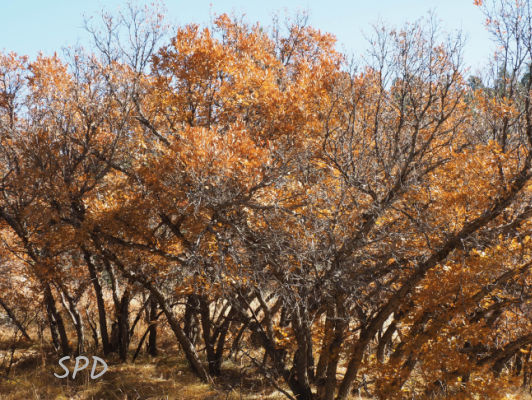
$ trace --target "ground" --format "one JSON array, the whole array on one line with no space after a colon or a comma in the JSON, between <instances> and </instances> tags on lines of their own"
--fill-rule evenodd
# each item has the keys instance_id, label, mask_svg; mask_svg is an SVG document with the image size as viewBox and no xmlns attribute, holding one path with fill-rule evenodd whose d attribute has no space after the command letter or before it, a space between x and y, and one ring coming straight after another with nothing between
<instances>
[{"instance_id":1,"label":"ground","mask_svg":"<svg viewBox=\"0 0 532 400\"><path fill-rule=\"evenodd\" d=\"M286 398L271 388L268 384L249 373L245 379L236 378L239 366L231 363L224 364L224 374L211 385L202 383L190 373L185 361L169 337L159 343L160 356L154 358L144 353L133 362L120 363L116 355L104 357L100 354L93 354L104 358L110 368L101 378L94 380L90 380L90 367L79 373L75 380L56 378L52 373L63 374L64 370L58 364L59 357L46 347L33 343L19 343L13 355L12 366L8 367L11 360L10 341L6 335L0 338L0 399L5 400L55 399L90 400L143 400L154 399L205 400L224 400L281 399Z\"/></svg>"},{"instance_id":2,"label":"ground","mask_svg":"<svg viewBox=\"0 0 532 400\"><path fill-rule=\"evenodd\" d=\"M90 380L90 367L80 373L75 379L57 379L52 373L63 374L64 370L58 364L59 357L50 349L35 343L19 343L10 368L11 353L10 348L12 342L5 336L0 334L0 399L5 400L151 400L259 400L280 400L286 398L255 373L246 369L242 370L239 364L231 362L223 364L223 375L212 384L202 383L189 371L185 360L173 343L169 335L159 342L160 355L155 358L143 353L133 362L120 363L116 355L104 357L100 354L93 354L104 358L110 368L100 379ZM515 394L507 399L532 400L529 395ZM353 400L368 399L354 395Z\"/></svg>"}]
</instances>

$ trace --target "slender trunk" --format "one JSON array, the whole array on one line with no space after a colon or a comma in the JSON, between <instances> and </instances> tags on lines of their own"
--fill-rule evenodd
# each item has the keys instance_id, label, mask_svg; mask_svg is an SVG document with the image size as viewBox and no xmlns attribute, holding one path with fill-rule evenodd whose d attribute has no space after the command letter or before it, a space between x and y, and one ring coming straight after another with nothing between
<instances>
[{"instance_id":1,"label":"slender trunk","mask_svg":"<svg viewBox=\"0 0 532 400\"><path fill-rule=\"evenodd\" d=\"M129 334L130 337L132 337L136 326L144 313L146 321L149 325L149 311L147 308L149 304L150 300L150 295L146 300L146 297L144 293L142 295L142 305L138 311L136 316L133 322L130 327Z\"/></svg>"},{"instance_id":2,"label":"slender trunk","mask_svg":"<svg viewBox=\"0 0 532 400\"><path fill-rule=\"evenodd\" d=\"M318 387L318 394L320 399L327 400L333 400L337 382L337 371L340 355L342 345L345 339L345 335L348 325L342 298L337 298L335 304L331 310L331 318L333 319L331 337L326 352L326 368L325 377L319 382L321 383Z\"/></svg>"},{"instance_id":3,"label":"slender trunk","mask_svg":"<svg viewBox=\"0 0 532 400\"><path fill-rule=\"evenodd\" d=\"M61 297L61 301L65 309L69 314L76 331L77 339L76 355L82 354L84 350L84 333L82 319L72 298L63 288L57 290L59 291Z\"/></svg>"},{"instance_id":4,"label":"slender trunk","mask_svg":"<svg viewBox=\"0 0 532 400\"><path fill-rule=\"evenodd\" d=\"M92 335L94 342L94 347L96 350L99 346L99 342L97 329L96 324L93 320L87 309L86 308L85 312L87 319L87 321L91 330Z\"/></svg>"},{"instance_id":5,"label":"slender trunk","mask_svg":"<svg viewBox=\"0 0 532 400\"><path fill-rule=\"evenodd\" d=\"M16 317L14 313L2 299L0 297L0 306L4 309L8 316L11 320L16 326L21 333L27 340L31 340L25 329L22 324Z\"/></svg>"},{"instance_id":6,"label":"slender trunk","mask_svg":"<svg viewBox=\"0 0 532 400\"><path fill-rule=\"evenodd\" d=\"M351 352L351 358L349 362L343 379L338 391L337 400L346 400L348 397L362 361L364 353L373 336L374 332L365 329L361 331L359 338L354 345Z\"/></svg>"},{"instance_id":7,"label":"slender trunk","mask_svg":"<svg viewBox=\"0 0 532 400\"><path fill-rule=\"evenodd\" d=\"M396 330L396 320L395 320L390 323L390 324L380 339L377 346L376 357L379 362L383 362L384 359L384 355L386 347L390 342L394 333Z\"/></svg>"},{"instance_id":8,"label":"slender trunk","mask_svg":"<svg viewBox=\"0 0 532 400\"><path fill-rule=\"evenodd\" d=\"M136 350L133 356L132 361L135 361L138 356L140 352L145 339L147 336L149 332L149 328L151 327L148 327L148 329L146 329L139 342Z\"/></svg>"},{"instance_id":9,"label":"slender trunk","mask_svg":"<svg viewBox=\"0 0 532 400\"><path fill-rule=\"evenodd\" d=\"M233 340L230 350L230 355L234 356L234 360L236 361L237 359L237 355L240 348L240 341L249 324L249 321L243 322L237 334Z\"/></svg>"},{"instance_id":10,"label":"slender trunk","mask_svg":"<svg viewBox=\"0 0 532 400\"><path fill-rule=\"evenodd\" d=\"M309 347L312 344L307 341L309 336L307 332L309 328L305 316L304 312L298 309L292 323L294 329L298 347L294 354L293 367L292 367L295 371L295 376L297 379L297 389L296 398L303 400L311 400L313 396L310 385L310 380L309 371L311 363L311 359L309 359Z\"/></svg>"},{"instance_id":11,"label":"slender trunk","mask_svg":"<svg viewBox=\"0 0 532 400\"><path fill-rule=\"evenodd\" d=\"M195 347L181 328L178 321L175 316L175 315L168 305L162 294L155 288L148 283L150 292L151 291L165 315L170 326L182 348L188 361L192 371L202 380L207 382L211 380L207 372L203 366L196 352Z\"/></svg>"},{"instance_id":12,"label":"slender trunk","mask_svg":"<svg viewBox=\"0 0 532 400\"><path fill-rule=\"evenodd\" d=\"M197 295L193 294L187 295L187 301L185 306L184 321L184 331L187 336L192 343L195 344L198 330L196 316L199 306Z\"/></svg>"},{"instance_id":13,"label":"slender trunk","mask_svg":"<svg viewBox=\"0 0 532 400\"><path fill-rule=\"evenodd\" d=\"M293 363L295 370L295 374L289 382L290 387L296 396L296 399L301 400L313 400L313 395L310 386L309 378L307 374L307 362L308 364L306 345L303 343L299 343L299 347L296 351L294 355L294 359Z\"/></svg>"},{"instance_id":14,"label":"slender trunk","mask_svg":"<svg viewBox=\"0 0 532 400\"><path fill-rule=\"evenodd\" d=\"M158 353L157 346L157 303L154 297L150 295L149 321L150 325L149 328L148 349L148 353L152 356L156 357Z\"/></svg>"},{"instance_id":15,"label":"slender trunk","mask_svg":"<svg viewBox=\"0 0 532 400\"><path fill-rule=\"evenodd\" d=\"M327 371L325 379L325 384L321 391L321 397L325 400L333 400L337 381L337 377L336 379L338 365L340 357L340 352L342 344L345 338L344 335L344 331L347 325L343 323L338 323L335 329L333 340L331 342L328 350L329 358L327 365Z\"/></svg>"},{"instance_id":16,"label":"slender trunk","mask_svg":"<svg viewBox=\"0 0 532 400\"><path fill-rule=\"evenodd\" d=\"M225 345L227 333L228 333L233 317L235 313L235 309L231 308L228 314L225 318L217 333L218 335L216 350L215 354L216 366L217 370L221 371L221 366L223 358L223 353Z\"/></svg>"},{"instance_id":17,"label":"slender trunk","mask_svg":"<svg viewBox=\"0 0 532 400\"><path fill-rule=\"evenodd\" d=\"M204 342L206 351L209 372L211 376L215 376L219 375L220 371L217 371L216 368L215 351L211 333L212 329L211 326L209 304L205 296L198 296L200 308L201 321L203 337Z\"/></svg>"},{"instance_id":18,"label":"slender trunk","mask_svg":"<svg viewBox=\"0 0 532 400\"><path fill-rule=\"evenodd\" d=\"M120 308L120 302L118 294L118 286L113 266L111 264L105 257L103 261L104 266L107 273L108 273L111 284L111 288L113 301L115 307L115 311L118 315Z\"/></svg>"},{"instance_id":19,"label":"slender trunk","mask_svg":"<svg viewBox=\"0 0 532 400\"><path fill-rule=\"evenodd\" d=\"M316 370L315 379L318 384L325 379L326 370L327 364L329 357L329 353L328 349L330 345L332 339L333 325L333 312L330 306L328 306L326 314L324 327L323 330L323 336L322 343L320 351L320 355L317 366Z\"/></svg>"},{"instance_id":20,"label":"slender trunk","mask_svg":"<svg viewBox=\"0 0 532 400\"><path fill-rule=\"evenodd\" d=\"M315 380L315 362L314 357L312 337L311 330L307 329L305 333L306 335L306 343L307 355L306 353L307 361L307 374L309 378L310 381L314 382Z\"/></svg>"},{"instance_id":21,"label":"slender trunk","mask_svg":"<svg viewBox=\"0 0 532 400\"><path fill-rule=\"evenodd\" d=\"M122 296L120 303L120 311L118 315L118 325L119 349L119 354L120 358L123 362L127 360L127 356L129 345L129 312L130 292L129 288L126 288Z\"/></svg>"},{"instance_id":22,"label":"slender trunk","mask_svg":"<svg viewBox=\"0 0 532 400\"><path fill-rule=\"evenodd\" d=\"M55 351L58 352L60 348L59 335L57 329L57 324L55 320L54 316L49 306L48 302L46 302L46 310L48 318L48 324L50 331L50 335L52 340L52 344L54 348Z\"/></svg>"},{"instance_id":23,"label":"slender trunk","mask_svg":"<svg viewBox=\"0 0 532 400\"><path fill-rule=\"evenodd\" d=\"M98 311L99 320L100 334L102 342L103 351L106 356L112 351L110 344L108 333L106 312L104 299L103 298L103 292L97 274L96 269L90 257L90 254L84 248L84 256L86 263L88 267L90 277L95 293Z\"/></svg>"},{"instance_id":24,"label":"slender trunk","mask_svg":"<svg viewBox=\"0 0 532 400\"><path fill-rule=\"evenodd\" d=\"M205 382L210 382L211 378L203 366L197 354L195 347L185 334L178 321L173 311L169 305L161 291L149 281L145 279L142 275L131 274L114 254L101 248L106 257L113 261L124 275L129 279L140 283L155 298L161 309L164 313L170 326L176 337L185 355L193 373ZM93 238L100 248L99 240L95 234Z\"/></svg>"},{"instance_id":25,"label":"slender trunk","mask_svg":"<svg viewBox=\"0 0 532 400\"><path fill-rule=\"evenodd\" d=\"M55 326L60 340L59 344L63 355L70 355L72 351L69 343L64 324L63 320L56 308L55 301L50 287L48 283L45 283L44 290L45 302L50 314L55 322Z\"/></svg>"}]
</instances>

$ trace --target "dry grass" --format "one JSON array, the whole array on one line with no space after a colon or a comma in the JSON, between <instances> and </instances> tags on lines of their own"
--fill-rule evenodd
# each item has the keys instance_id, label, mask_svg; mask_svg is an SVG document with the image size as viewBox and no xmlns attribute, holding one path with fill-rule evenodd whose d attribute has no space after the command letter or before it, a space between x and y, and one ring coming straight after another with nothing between
<instances>
[{"instance_id":1,"label":"dry grass","mask_svg":"<svg viewBox=\"0 0 532 400\"><path fill-rule=\"evenodd\" d=\"M163 356L155 358L144 357L133 363L119 364L116 359L108 360L109 368L108 372L98 380L90 380L88 371L82 371L73 382L71 379L57 379L52 372L63 373L57 364L42 365L42 359L39 353L30 348L25 351L25 356L20 353L21 360L14 366L9 378L0 377L0 400L28 400L32 399L47 400L164 400L275 400L286 399L283 395L275 391L264 382L259 379L248 376L241 380L237 376L237 367L233 365L225 365L224 374L214 385L203 384L189 372L183 359L176 356ZM517 393L506 398L514 400L527 400L532 398L529 394ZM353 400L368 399L354 396Z\"/></svg>"},{"instance_id":2,"label":"dry grass","mask_svg":"<svg viewBox=\"0 0 532 400\"><path fill-rule=\"evenodd\" d=\"M107 373L97 380L90 380L88 371L82 371L75 380L67 379L57 379L52 372L63 373L57 365L42 365L39 355L32 357L28 354L27 360L16 365L12 371L9 378L0 378L0 398L6 400L51 399L73 399L80 400L99 399L108 400L153 399L228 400L269 398L274 399L283 397L269 395L263 391L253 393L245 388L229 388L221 382L213 386L202 383L188 371L182 360L174 357L163 357L159 359L142 359L135 363L117 364L110 364Z\"/></svg>"},{"instance_id":3,"label":"dry grass","mask_svg":"<svg viewBox=\"0 0 532 400\"><path fill-rule=\"evenodd\" d=\"M187 364L170 337L166 337L160 343L160 356L153 358L147 355L142 355L133 363L120 363L116 355L104 357L110 369L100 378L92 381L89 376L90 367L78 374L75 380L56 378L53 373L64 373L57 363L58 358L54 353L35 344L19 345L14 355L14 362L6 378L5 372L10 353L9 348L13 340L0 333L0 400L28 400L32 399L49 400L146 400L150 399L202 400L280 400L286 398L253 372L231 363L224 363L223 373L213 385L202 383L189 372ZM532 396L524 393L517 393L507 399L520 400L532 400ZM353 400L369 399L353 395Z\"/></svg>"},{"instance_id":4,"label":"dry grass","mask_svg":"<svg viewBox=\"0 0 532 400\"><path fill-rule=\"evenodd\" d=\"M224 364L224 374L212 385L204 384L189 372L186 362L169 339L160 343L161 355L155 358L145 355L141 356L133 363L119 363L116 355L104 357L110 369L98 380L90 380L90 366L79 373L75 380L56 378L53 373L63 374L64 372L58 364L58 357L48 350L43 350L37 345L28 345L23 348L18 348L14 355L14 362L6 378L5 371L10 357L9 348L10 344L6 337L0 336L0 399L5 400L55 399L96 400L178 399L183 400L237 400L268 399L275 400L285 398L274 391L263 381L250 375L240 378L237 365Z\"/></svg>"}]
</instances>

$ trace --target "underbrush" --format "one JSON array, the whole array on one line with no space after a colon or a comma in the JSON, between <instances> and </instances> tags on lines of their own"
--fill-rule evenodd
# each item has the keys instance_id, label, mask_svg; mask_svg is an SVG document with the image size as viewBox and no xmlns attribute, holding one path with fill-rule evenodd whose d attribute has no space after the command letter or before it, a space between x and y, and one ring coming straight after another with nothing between
<instances>
[{"instance_id":1,"label":"underbrush","mask_svg":"<svg viewBox=\"0 0 532 400\"><path fill-rule=\"evenodd\" d=\"M58 379L52 374L63 374L64 370L58 364L59 357L50 349L37 344L18 342L15 352L11 352L13 340L4 333L0 337L0 399L5 400L53 399L92 400L130 400L165 399L194 400L281 399L285 397L278 393L251 371L245 371L234 363L224 363L222 375L212 384L203 383L190 372L184 358L168 336L160 342L159 357L152 357L147 354L142 354L133 362L122 363L116 354L107 357L97 354L85 354L91 360L91 355L102 357L108 365L108 370L103 376L95 380L90 379L91 362L88 368L78 373L73 381L70 376L64 379ZM66 364L72 372L74 362L72 357L71 364Z\"/></svg>"}]
</instances>

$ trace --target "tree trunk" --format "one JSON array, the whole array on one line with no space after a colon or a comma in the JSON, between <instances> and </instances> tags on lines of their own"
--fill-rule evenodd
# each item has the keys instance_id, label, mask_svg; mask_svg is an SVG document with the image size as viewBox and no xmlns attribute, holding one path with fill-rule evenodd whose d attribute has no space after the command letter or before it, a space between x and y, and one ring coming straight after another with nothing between
<instances>
[{"instance_id":1,"label":"tree trunk","mask_svg":"<svg viewBox=\"0 0 532 400\"><path fill-rule=\"evenodd\" d=\"M185 335L178 322L173 312L169 307L161 293L152 286L152 292L157 300L167 319L170 326L182 348L193 372L202 380L206 382L211 380L207 372L203 366L197 354L194 346L187 336Z\"/></svg>"},{"instance_id":2,"label":"tree trunk","mask_svg":"<svg viewBox=\"0 0 532 400\"><path fill-rule=\"evenodd\" d=\"M50 287L47 282L44 286L44 294L46 306L50 316L52 316L55 323L54 325L57 330L59 336L60 342L59 342L62 354L65 355L70 355L72 351L68 341L68 336L67 336L63 320L61 316L57 310L55 305L55 301ZM55 343L54 336L53 329L51 328L52 333L52 337Z\"/></svg>"},{"instance_id":3,"label":"tree trunk","mask_svg":"<svg viewBox=\"0 0 532 400\"><path fill-rule=\"evenodd\" d=\"M31 340L25 329L22 324L16 317L14 313L1 298L0 300L0 305L6 312L8 316L27 340Z\"/></svg>"},{"instance_id":4,"label":"tree trunk","mask_svg":"<svg viewBox=\"0 0 532 400\"><path fill-rule=\"evenodd\" d=\"M131 274L114 254L106 250L102 249L106 257L109 257L126 277L131 280L140 283L155 298L161 309L164 313L170 326L176 337L185 355L193 373L205 382L210 382L211 378L205 369L200 360L193 344L185 334L178 321L173 311L170 307L163 294L152 283L145 279L141 275ZM93 236L97 244L99 244L98 238Z\"/></svg>"},{"instance_id":5,"label":"tree trunk","mask_svg":"<svg viewBox=\"0 0 532 400\"><path fill-rule=\"evenodd\" d=\"M106 311L105 307L105 303L103 297L103 292L97 274L96 269L90 257L90 254L83 248L84 256L85 260L88 267L90 277L94 290L96 298L99 319L100 333L102 344L104 354L107 355L111 352L111 348L108 333Z\"/></svg>"},{"instance_id":6,"label":"tree trunk","mask_svg":"<svg viewBox=\"0 0 532 400\"><path fill-rule=\"evenodd\" d=\"M58 288L58 292L60 293L63 306L70 316L73 324L76 330L77 340L76 355L82 354L84 350L84 333L82 319L72 298L63 288Z\"/></svg>"},{"instance_id":7,"label":"tree trunk","mask_svg":"<svg viewBox=\"0 0 532 400\"><path fill-rule=\"evenodd\" d=\"M202 330L203 338L205 346L208 364L209 372L211 376L215 376L219 375L220 371L216 367L216 358L215 351L212 334L212 324L210 320L210 313L209 304L205 296L198 296L200 310Z\"/></svg>"},{"instance_id":8,"label":"tree trunk","mask_svg":"<svg viewBox=\"0 0 532 400\"><path fill-rule=\"evenodd\" d=\"M333 325L332 314L329 307L327 311L323 331L323 336L322 343L320 351L319 358L316 370L315 378L318 383L324 380L325 378L327 362L329 357L328 348L332 337Z\"/></svg>"},{"instance_id":9,"label":"tree trunk","mask_svg":"<svg viewBox=\"0 0 532 400\"><path fill-rule=\"evenodd\" d=\"M46 303L46 310L48 318L48 323L50 331L50 335L52 340L52 345L55 351L58 352L60 348L59 337L58 331L57 328L57 324L55 320L55 318L47 302Z\"/></svg>"},{"instance_id":10,"label":"tree trunk","mask_svg":"<svg viewBox=\"0 0 532 400\"><path fill-rule=\"evenodd\" d=\"M152 356L156 357L158 353L157 346L157 302L153 296L150 296L149 307L149 321L150 325L149 328L148 349L148 353Z\"/></svg>"},{"instance_id":11,"label":"tree trunk","mask_svg":"<svg viewBox=\"0 0 532 400\"><path fill-rule=\"evenodd\" d=\"M196 295L192 294L187 296L187 301L185 306L184 321L184 332L193 345L196 343L198 327L196 315L199 310L199 303Z\"/></svg>"},{"instance_id":12,"label":"tree trunk","mask_svg":"<svg viewBox=\"0 0 532 400\"><path fill-rule=\"evenodd\" d=\"M129 345L129 312L130 292L129 288L126 288L122 296L120 303L120 311L118 315L118 320L119 354L121 361L125 362L127 360L127 356Z\"/></svg>"}]
</instances>

